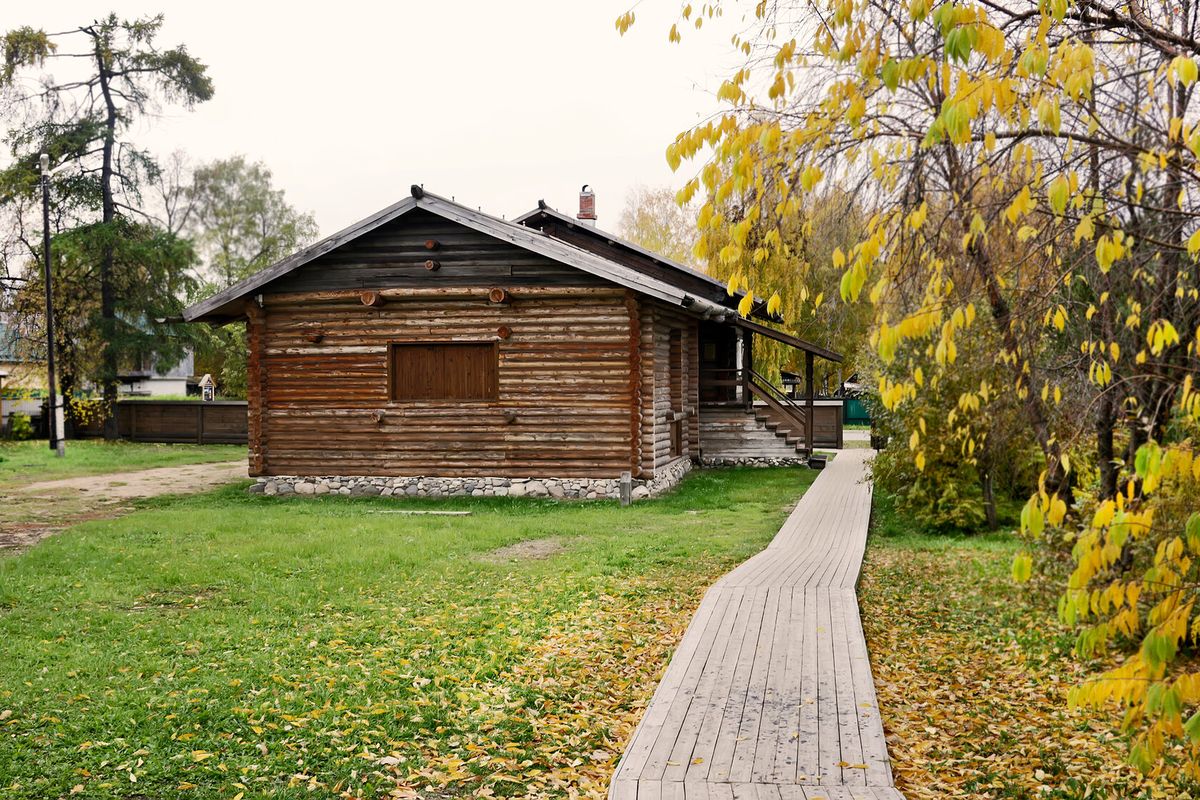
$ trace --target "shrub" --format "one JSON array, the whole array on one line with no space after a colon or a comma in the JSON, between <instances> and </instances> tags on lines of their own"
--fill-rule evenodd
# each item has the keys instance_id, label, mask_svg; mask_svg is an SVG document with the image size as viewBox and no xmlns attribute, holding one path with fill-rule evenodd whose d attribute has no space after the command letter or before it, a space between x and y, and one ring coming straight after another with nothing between
<instances>
[{"instance_id":1,"label":"shrub","mask_svg":"<svg viewBox=\"0 0 1200 800\"><path fill-rule=\"evenodd\" d=\"M33 426L29 416L22 413L13 413L10 418L10 437L12 440L21 441L33 438L34 432Z\"/></svg>"}]
</instances>

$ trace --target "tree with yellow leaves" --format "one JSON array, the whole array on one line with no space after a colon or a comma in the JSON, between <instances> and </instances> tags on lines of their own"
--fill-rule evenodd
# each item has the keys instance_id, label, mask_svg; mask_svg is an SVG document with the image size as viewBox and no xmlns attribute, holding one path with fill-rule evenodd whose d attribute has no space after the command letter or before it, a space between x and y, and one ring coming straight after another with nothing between
<instances>
[{"instance_id":1,"label":"tree with yellow leaves","mask_svg":"<svg viewBox=\"0 0 1200 800\"><path fill-rule=\"evenodd\" d=\"M747 4L720 1L683 7L670 39L727 11L740 10L748 23L734 40L746 62L718 91L729 110L681 134L667 150L669 164L702 163L678 198L682 203L702 193L700 248L737 270L739 284L767 293L764 265L790 250L786 232L802 222L807 199L832 189L853 194L870 218L857 242L832 254L843 300L868 302L874 314L870 343L886 366L877 390L886 408L909 420L911 464L921 473L940 446L918 422L923 397L961 372L959 344L977 336L996 342L982 357L1046 461L1036 492L1022 513L1022 528L1033 538L1060 526L1074 540L1075 569L1060 608L1065 619L1084 625L1079 648L1087 654L1114 644L1134 651L1121 666L1079 686L1072 701L1084 706L1116 701L1128 707L1127 723L1140 732L1133 759L1142 769L1154 769L1172 736L1188 748L1166 766L1200 776L1200 677L1177 658L1200 630L1192 609L1200 590L1200 461L1192 447L1200 422L1200 286L1195 259L1200 252L1200 126L1192 103L1200 54L1200 8L1195 0L977 0L801 0ZM965 421L940 431L978 449L974 428ZM963 382L956 404L984 408L979 388ZM730 197L749 198L735 219L723 213ZM1016 576L1027 577L1031 562L1024 556L1013 565ZM630 12L616 22L621 31L634 22Z\"/></svg>"}]
</instances>

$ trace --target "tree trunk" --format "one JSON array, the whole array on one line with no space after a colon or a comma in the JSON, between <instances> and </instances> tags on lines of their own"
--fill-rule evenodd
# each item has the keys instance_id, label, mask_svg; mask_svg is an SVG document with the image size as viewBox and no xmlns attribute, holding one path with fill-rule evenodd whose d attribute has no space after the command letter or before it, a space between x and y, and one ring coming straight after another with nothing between
<instances>
[{"instance_id":1,"label":"tree trunk","mask_svg":"<svg viewBox=\"0 0 1200 800\"><path fill-rule=\"evenodd\" d=\"M1022 406L1035 437L1047 461L1045 486L1048 493L1057 494L1070 509L1074 504L1073 488L1062 462L1063 453L1059 442L1051 428L1043 402L1035 389L1037 373L1016 333L1016 323L1010 306L1002 291L1001 282L985 244L976 236L967 248L967 253L984 287L992 315L1006 350L1015 356L1013 367L1017 390L1025 389ZM959 162L957 151L949 147L947 169L960 198L969 196L970 188L965 181L966 173ZM971 220L962 215L959 220L965 232L970 229Z\"/></svg>"},{"instance_id":2,"label":"tree trunk","mask_svg":"<svg viewBox=\"0 0 1200 800\"><path fill-rule=\"evenodd\" d=\"M1074 504L1073 488L1063 466L1061 447L1051 429L1039 394L1035 389L1036 373L1017 337L1011 309L1000 288L1000 282L992 267L990 257L977 239L967 248L973 263L985 286L992 315L1006 349L1015 355L1014 368L1018 388L1026 389L1022 405L1029 423L1047 461L1046 491L1052 494L1057 493L1070 509Z\"/></svg>"},{"instance_id":3,"label":"tree trunk","mask_svg":"<svg viewBox=\"0 0 1200 800\"><path fill-rule=\"evenodd\" d=\"M981 479L985 512L989 531L995 531L999 528L994 493L992 473L990 469L982 472Z\"/></svg>"},{"instance_id":4,"label":"tree trunk","mask_svg":"<svg viewBox=\"0 0 1200 800\"><path fill-rule=\"evenodd\" d=\"M111 237L105 249L100 273L101 289L101 317L106 339L104 347L100 376L104 402L104 437L106 441L116 440L119 435L116 409L119 363L119 353L113 339L117 326L116 306L117 302L114 274L115 253ZM118 112L112 96L110 83L111 77L107 42L101 35L93 34L100 86L106 109L101 178L102 202L102 220L106 228L110 228L116 220L116 206L112 185L114 177L113 159Z\"/></svg>"}]
</instances>

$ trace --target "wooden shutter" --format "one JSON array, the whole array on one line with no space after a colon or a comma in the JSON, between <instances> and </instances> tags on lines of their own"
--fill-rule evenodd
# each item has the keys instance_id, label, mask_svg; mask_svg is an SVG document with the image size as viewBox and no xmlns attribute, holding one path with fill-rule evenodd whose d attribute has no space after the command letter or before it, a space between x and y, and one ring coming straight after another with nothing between
<instances>
[{"instance_id":1,"label":"wooden shutter","mask_svg":"<svg viewBox=\"0 0 1200 800\"><path fill-rule=\"evenodd\" d=\"M498 350L495 343L455 343L415 343L393 344L391 348L390 370L391 398L396 401L436 400L498 400Z\"/></svg>"}]
</instances>

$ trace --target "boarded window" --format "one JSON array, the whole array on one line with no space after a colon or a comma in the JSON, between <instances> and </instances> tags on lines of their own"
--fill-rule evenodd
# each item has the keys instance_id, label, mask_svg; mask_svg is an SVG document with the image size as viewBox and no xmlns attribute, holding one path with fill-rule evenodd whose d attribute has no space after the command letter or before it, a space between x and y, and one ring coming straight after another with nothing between
<instances>
[{"instance_id":1,"label":"boarded window","mask_svg":"<svg viewBox=\"0 0 1200 800\"><path fill-rule=\"evenodd\" d=\"M457 343L433 343L393 344L391 348L390 369L391 399L397 401L436 400L498 400L498 349L495 343Z\"/></svg>"}]
</instances>

